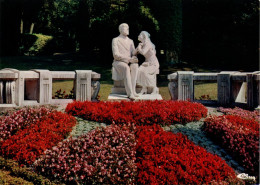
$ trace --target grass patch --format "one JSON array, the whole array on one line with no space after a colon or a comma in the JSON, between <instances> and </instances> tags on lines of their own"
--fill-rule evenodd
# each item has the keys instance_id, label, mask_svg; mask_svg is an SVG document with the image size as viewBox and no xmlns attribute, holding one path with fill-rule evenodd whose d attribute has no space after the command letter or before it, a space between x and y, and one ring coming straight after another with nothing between
<instances>
[{"instance_id":1,"label":"grass patch","mask_svg":"<svg viewBox=\"0 0 260 185\"><path fill-rule=\"evenodd\" d=\"M62 94L65 91L64 95L65 94L70 94L70 92L73 88L74 84L74 81L72 80L66 80L62 81L53 81L52 93L52 97L54 97L56 92L59 90L61 90Z\"/></svg>"},{"instance_id":2,"label":"grass patch","mask_svg":"<svg viewBox=\"0 0 260 185\"><path fill-rule=\"evenodd\" d=\"M57 91L61 89L61 92L65 91L65 94L69 94L73 87L73 81L54 81L53 84L52 92L52 96L54 96ZM106 101L108 97L111 92L111 90L113 86L112 84L105 83L101 83L101 86L99 94L99 100L104 101ZM164 100L170 100L171 98L168 88L163 86L164 87L159 87L159 91L162 96Z\"/></svg>"},{"instance_id":3,"label":"grass patch","mask_svg":"<svg viewBox=\"0 0 260 185\"><path fill-rule=\"evenodd\" d=\"M217 83L207 83L195 82L194 89L195 90L194 93L194 98L200 100L200 97L204 95L209 95L210 99L213 100L217 100Z\"/></svg>"}]
</instances>

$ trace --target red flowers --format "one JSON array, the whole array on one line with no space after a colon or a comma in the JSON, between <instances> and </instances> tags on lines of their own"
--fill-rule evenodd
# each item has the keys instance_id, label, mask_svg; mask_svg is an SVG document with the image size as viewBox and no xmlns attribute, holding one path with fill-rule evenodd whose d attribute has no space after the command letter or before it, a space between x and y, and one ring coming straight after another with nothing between
<instances>
[{"instance_id":1,"label":"red flowers","mask_svg":"<svg viewBox=\"0 0 260 185\"><path fill-rule=\"evenodd\" d=\"M137 183L140 184L208 184L214 181L220 183L230 179L235 180L235 172L220 158L216 155L211 154L201 147L197 146L185 136L181 134L174 134L170 132L165 132L159 125L155 125L151 126L139 126L138 131L136 135L137 139L137 164L138 170Z\"/></svg>"},{"instance_id":2,"label":"red flowers","mask_svg":"<svg viewBox=\"0 0 260 185\"><path fill-rule=\"evenodd\" d=\"M22 164L30 164L34 162L36 158L40 156L45 150L50 148L56 145L59 141L63 140L66 135L71 131L72 127L76 124L76 120L73 117L63 113L54 111L39 119L38 119L31 123L26 127L24 129L20 129L17 133L8 139L0 143L1 148L0 152L5 156L16 160Z\"/></svg>"},{"instance_id":3,"label":"red flowers","mask_svg":"<svg viewBox=\"0 0 260 185\"><path fill-rule=\"evenodd\" d=\"M243 166L250 175L254 175L258 176L259 162L259 123L254 119L250 119L246 118L236 115L225 115L227 116L210 117L205 120L204 129L211 138L228 150L231 155Z\"/></svg>"},{"instance_id":4,"label":"red flowers","mask_svg":"<svg viewBox=\"0 0 260 185\"><path fill-rule=\"evenodd\" d=\"M67 105L66 112L72 115L81 117L85 119L100 122L104 122L108 124L114 123L118 124L129 123L134 123L140 125L144 125L159 124L168 125L176 123L185 123L199 120L207 115L207 109L201 104L183 101L151 101L129 102L87 102L78 102L76 101Z\"/></svg>"}]
</instances>

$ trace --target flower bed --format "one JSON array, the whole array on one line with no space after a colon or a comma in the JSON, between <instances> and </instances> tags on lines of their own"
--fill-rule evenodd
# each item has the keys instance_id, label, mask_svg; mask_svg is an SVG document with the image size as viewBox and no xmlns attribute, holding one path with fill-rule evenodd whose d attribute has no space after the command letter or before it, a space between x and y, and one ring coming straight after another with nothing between
<instances>
[{"instance_id":1,"label":"flower bed","mask_svg":"<svg viewBox=\"0 0 260 185\"><path fill-rule=\"evenodd\" d=\"M30 120L33 122L28 123L24 129L20 129L17 133L8 139L3 141L0 145L1 147L0 152L3 156L11 158L18 161L21 164L32 164L35 160L38 157L46 150L56 145L59 141L63 140L66 135L71 131L76 122L75 118L64 113L53 111L40 119Z\"/></svg>"},{"instance_id":2,"label":"flower bed","mask_svg":"<svg viewBox=\"0 0 260 185\"><path fill-rule=\"evenodd\" d=\"M259 123L254 119L246 119L240 116L236 115L226 115L224 116L216 116L210 117L205 120L204 128L203 129L208 135L210 137L220 145L224 147L246 170L249 174L258 176L259 162Z\"/></svg>"},{"instance_id":3,"label":"flower bed","mask_svg":"<svg viewBox=\"0 0 260 185\"><path fill-rule=\"evenodd\" d=\"M181 134L174 134L170 132L163 131L161 127L157 125L151 126L139 126L136 136L138 141L137 144L137 163L138 169L137 184L194 184L225 183L238 182L236 178L235 173L232 168L227 165L223 160L216 155L211 154L201 147L197 146L185 136Z\"/></svg>"},{"instance_id":4,"label":"flower bed","mask_svg":"<svg viewBox=\"0 0 260 185\"><path fill-rule=\"evenodd\" d=\"M82 102L76 101L69 104L66 108L66 112L72 115L81 117L85 119L99 122L103 122L109 124L114 123L119 124L130 123L134 123L138 125L145 125L157 124L168 125L176 123L185 123L199 120L207 115L207 109L202 105L198 103L194 103L185 101L150 101L128 102L87 102L89 101Z\"/></svg>"},{"instance_id":5,"label":"flower bed","mask_svg":"<svg viewBox=\"0 0 260 185\"><path fill-rule=\"evenodd\" d=\"M10 115L0 117L0 143L13 135L19 130L24 128L27 126L29 126L38 120L50 113L53 110L44 107L41 107L37 108L23 108L17 111L10 113Z\"/></svg>"},{"instance_id":6,"label":"flower bed","mask_svg":"<svg viewBox=\"0 0 260 185\"><path fill-rule=\"evenodd\" d=\"M255 110L256 111L249 111L236 107L232 109L233 108L226 108L220 107L219 110L224 113L228 115L236 115L242 117L242 118L251 120L251 119L255 120L259 122L260 114L260 112Z\"/></svg>"},{"instance_id":7,"label":"flower bed","mask_svg":"<svg viewBox=\"0 0 260 185\"><path fill-rule=\"evenodd\" d=\"M35 162L36 169L49 177L57 178L68 183L73 183L90 184L94 183L113 184L133 184L136 173L135 156L136 154L135 149L136 143L134 133L133 131L134 127L130 128L126 126L111 125L104 128L99 128L91 132L76 139L70 139L58 144L58 146L46 151L44 156Z\"/></svg>"}]
</instances>

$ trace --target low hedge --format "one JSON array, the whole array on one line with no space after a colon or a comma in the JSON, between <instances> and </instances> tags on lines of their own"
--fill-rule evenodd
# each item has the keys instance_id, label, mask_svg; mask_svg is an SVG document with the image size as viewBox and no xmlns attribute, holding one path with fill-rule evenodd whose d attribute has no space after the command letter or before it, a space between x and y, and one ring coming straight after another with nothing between
<instances>
[{"instance_id":1,"label":"low hedge","mask_svg":"<svg viewBox=\"0 0 260 185\"><path fill-rule=\"evenodd\" d=\"M45 185L50 185L61 184L58 182L53 182L46 178L34 172L30 169L26 167L20 167L17 162L14 161L10 159L4 159L4 158L0 156L0 169L4 169L5 170L10 171L10 175L12 175L21 178L34 184ZM17 183L23 182L23 180L22 180ZM2 179L3 182L6 179ZM1 180L0 182L1 184ZM10 181L9 183L11 183ZM15 180L14 181L15 183Z\"/></svg>"}]
</instances>

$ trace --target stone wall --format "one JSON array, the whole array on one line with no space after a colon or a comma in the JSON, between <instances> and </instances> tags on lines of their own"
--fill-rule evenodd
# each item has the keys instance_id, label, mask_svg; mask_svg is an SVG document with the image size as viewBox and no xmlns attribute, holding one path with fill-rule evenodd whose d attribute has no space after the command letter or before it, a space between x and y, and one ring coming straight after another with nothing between
<instances>
[{"instance_id":1,"label":"stone wall","mask_svg":"<svg viewBox=\"0 0 260 185\"><path fill-rule=\"evenodd\" d=\"M0 108L17 107L31 105L59 104L68 103L74 101L71 99L52 99L52 84L53 80L74 80L74 94L76 95L75 99L79 101L92 101L96 100L100 87L99 78L100 80L100 74L97 73L90 70L63 71L58 71L40 70L36 69L27 71L22 71L8 68L0 70Z\"/></svg>"},{"instance_id":2,"label":"stone wall","mask_svg":"<svg viewBox=\"0 0 260 185\"><path fill-rule=\"evenodd\" d=\"M260 84L260 71L245 73L233 71L225 71L218 73L195 73L192 71L187 72L183 71L179 71L168 75L169 84L168 85L172 100L187 100L194 101L194 81L217 81L217 90L218 96L217 105L222 106L229 106L234 105L238 102L246 103L248 108L252 109L257 107L260 108L260 90L259 92Z\"/></svg>"}]
</instances>

